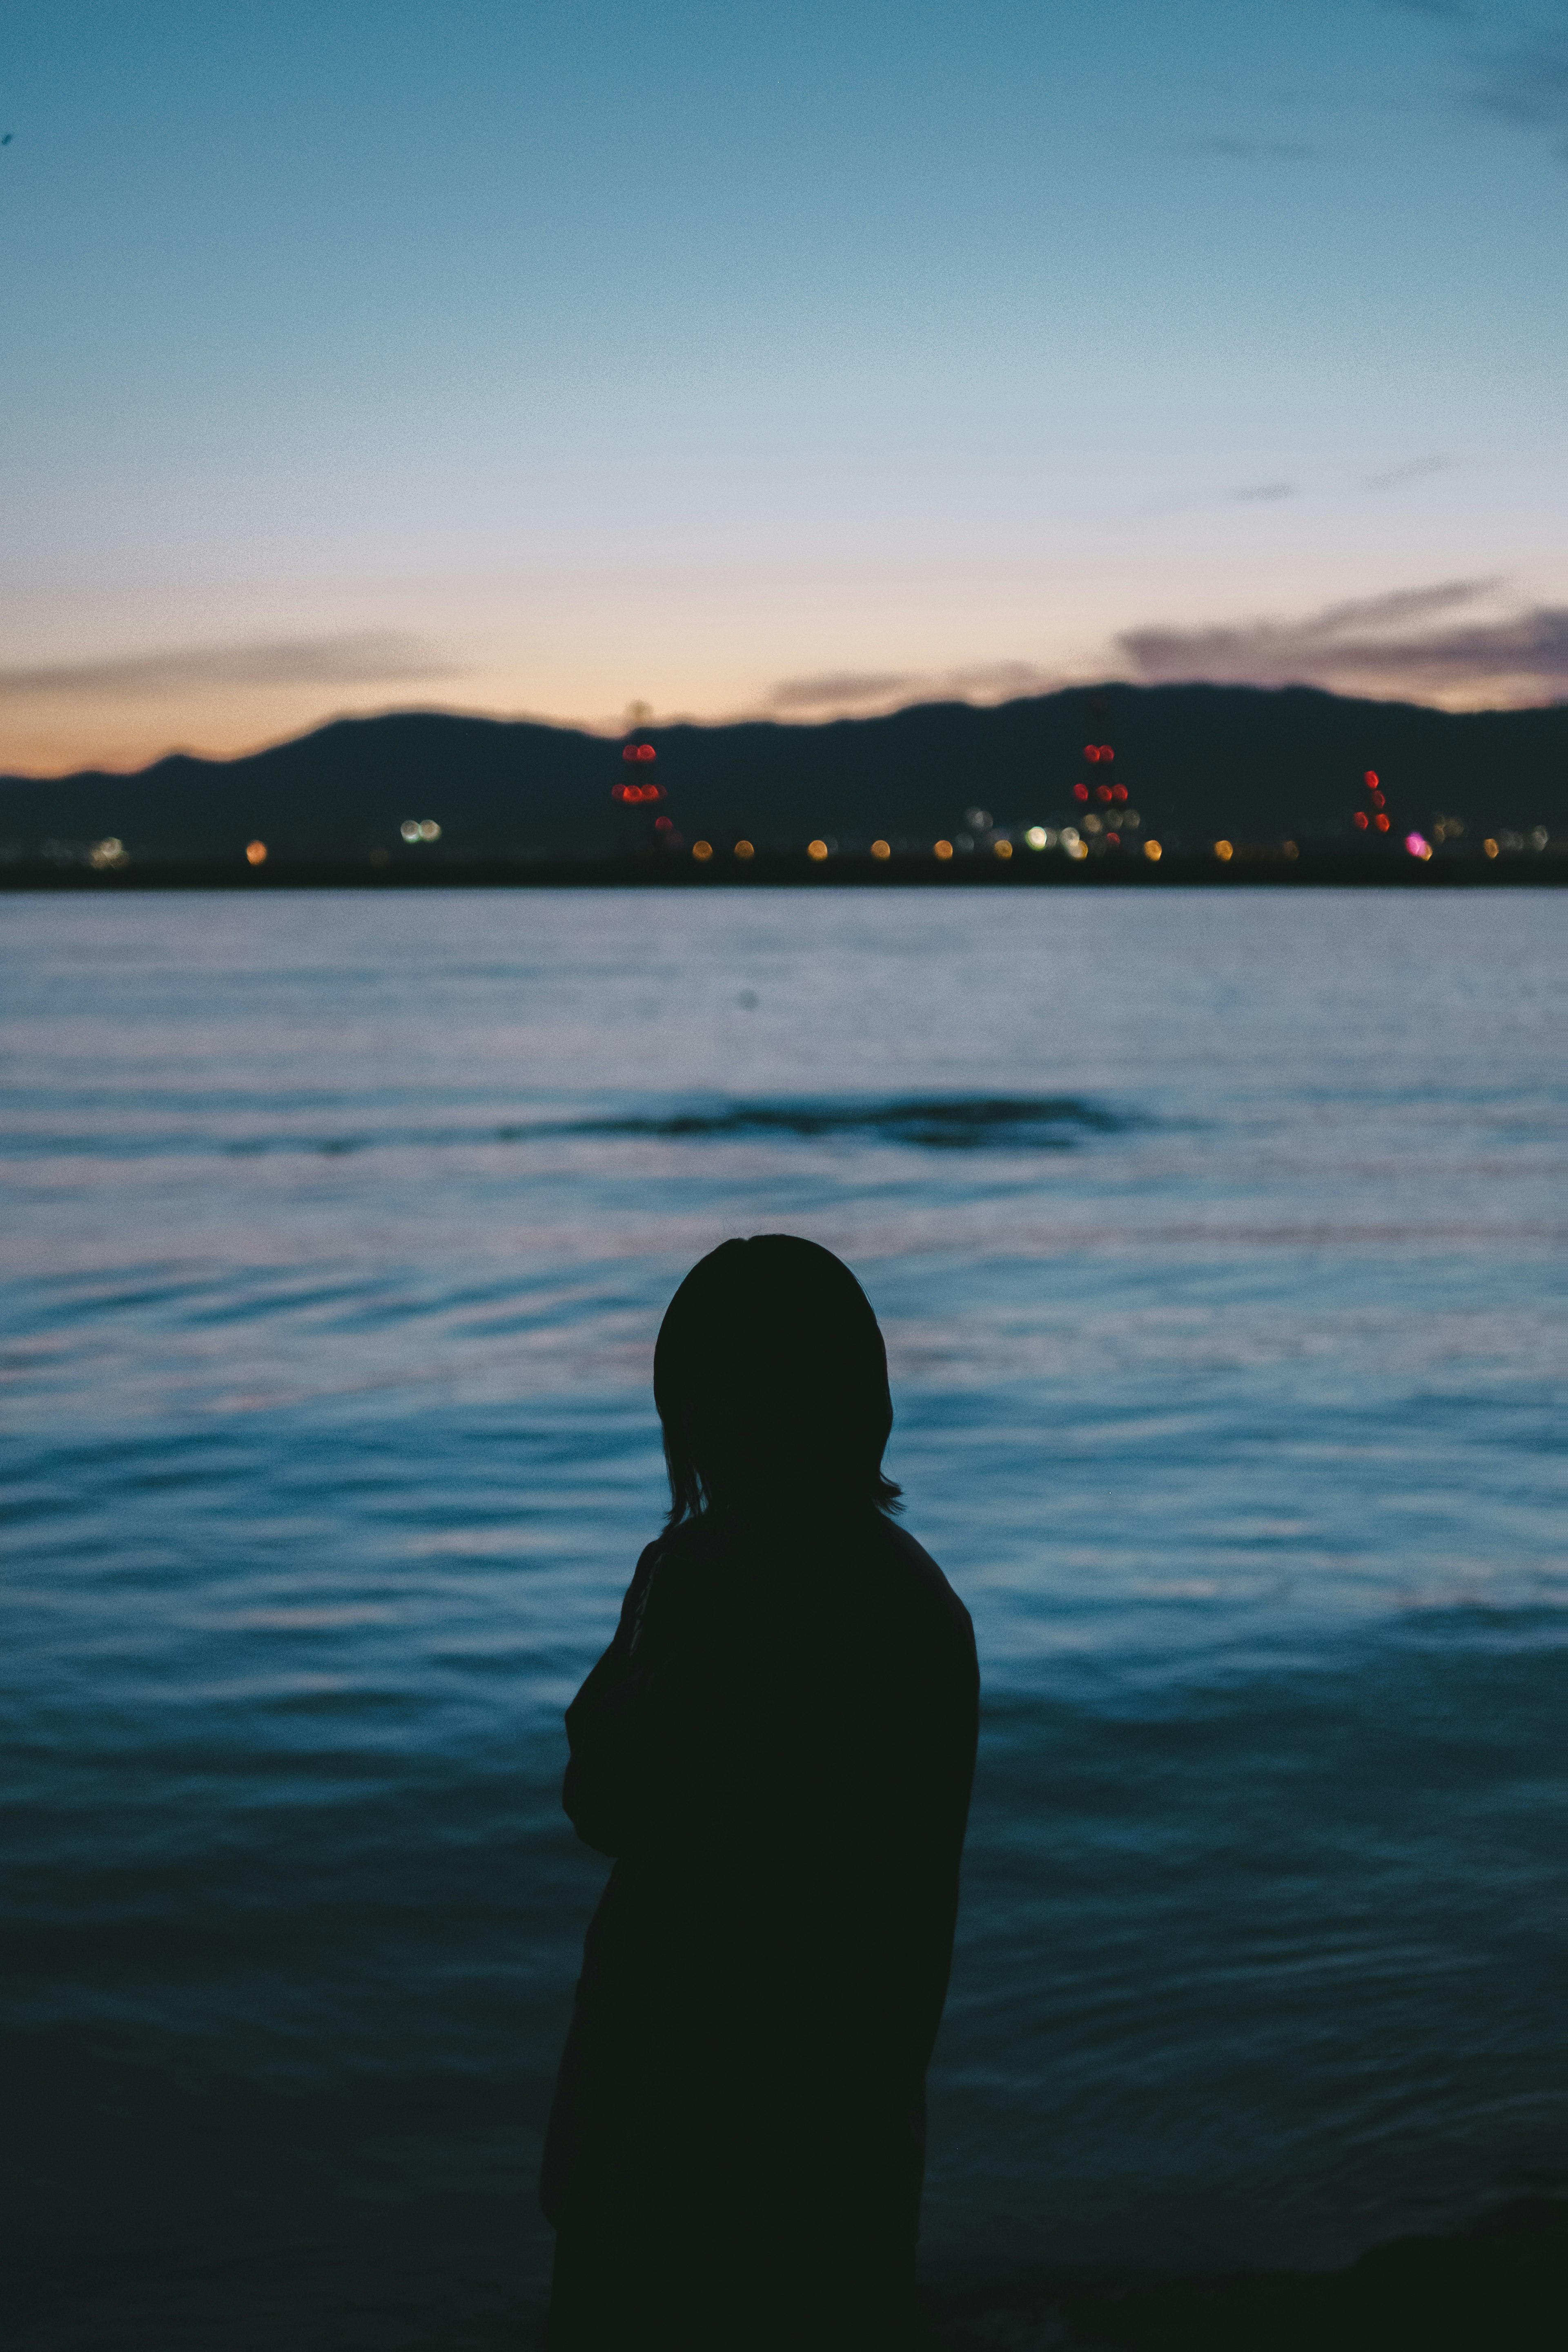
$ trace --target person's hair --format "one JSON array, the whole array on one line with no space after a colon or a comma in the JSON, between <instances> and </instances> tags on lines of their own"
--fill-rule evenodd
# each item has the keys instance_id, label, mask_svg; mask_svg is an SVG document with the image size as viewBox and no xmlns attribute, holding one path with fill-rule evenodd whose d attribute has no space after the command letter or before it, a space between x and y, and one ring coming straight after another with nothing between
<instances>
[{"instance_id":1,"label":"person's hair","mask_svg":"<svg viewBox=\"0 0 1568 2352\"><path fill-rule=\"evenodd\" d=\"M827 1249L795 1235L767 1234L725 1242L697 1264L679 1286L665 1314L655 1349L654 1389L671 1491L670 1524L701 1517L715 1506L788 1508L816 1503L894 1508L900 1490L880 1469L893 1419L883 1339L869 1303L851 1271Z\"/></svg>"}]
</instances>

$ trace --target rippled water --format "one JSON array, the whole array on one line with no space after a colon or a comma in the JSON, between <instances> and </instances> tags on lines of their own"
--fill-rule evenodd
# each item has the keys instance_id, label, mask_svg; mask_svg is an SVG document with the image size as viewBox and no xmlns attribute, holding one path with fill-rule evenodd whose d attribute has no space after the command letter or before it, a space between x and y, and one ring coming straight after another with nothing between
<instances>
[{"instance_id":1,"label":"rippled water","mask_svg":"<svg viewBox=\"0 0 1568 2352\"><path fill-rule=\"evenodd\" d=\"M1563 1595L1560 1504L1563 961L1552 896L463 894L3 899L6 1561L0 1644L12 2036L6 2136L36 2342L198 2351L514 2342L549 2271L532 2179L584 1927L605 1872L558 1813L563 1707L601 1644L662 1499L648 1371L661 1307L691 1259L730 1232L806 1232L856 1265L889 1336L908 1517L974 1614L986 1696L958 1951L933 2075L923 2259L931 2279L1020 2260L1324 2263L1568 2167L1561 2022Z\"/></svg>"}]
</instances>

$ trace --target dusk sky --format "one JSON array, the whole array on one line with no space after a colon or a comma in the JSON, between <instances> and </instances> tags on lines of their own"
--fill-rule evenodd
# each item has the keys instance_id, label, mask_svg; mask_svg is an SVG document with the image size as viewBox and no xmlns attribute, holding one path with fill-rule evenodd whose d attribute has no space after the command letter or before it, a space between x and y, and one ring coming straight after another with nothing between
<instances>
[{"instance_id":1,"label":"dusk sky","mask_svg":"<svg viewBox=\"0 0 1568 2352\"><path fill-rule=\"evenodd\" d=\"M662 717L824 717L957 692L986 699L1088 677L1290 679L1470 708L1568 697L1568 6L1406 0L798 0L575 5L8 0L1 18L0 769L136 764L171 747L235 752L347 711L429 705L616 726L635 698Z\"/></svg>"}]
</instances>

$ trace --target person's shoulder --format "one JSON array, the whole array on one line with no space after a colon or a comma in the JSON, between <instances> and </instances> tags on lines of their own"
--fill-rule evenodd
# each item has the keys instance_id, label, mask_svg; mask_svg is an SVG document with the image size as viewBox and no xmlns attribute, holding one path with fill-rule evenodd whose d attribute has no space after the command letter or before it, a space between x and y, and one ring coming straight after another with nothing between
<instances>
[{"instance_id":1,"label":"person's shoulder","mask_svg":"<svg viewBox=\"0 0 1568 2352\"><path fill-rule=\"evenodd\" d=\"M911 1636L974 1657L974 1635L970 1613L936 1561L907 1529L879 1516L878 1535L871 1557L879 1605Z\"/></svg>"}]
</instances>

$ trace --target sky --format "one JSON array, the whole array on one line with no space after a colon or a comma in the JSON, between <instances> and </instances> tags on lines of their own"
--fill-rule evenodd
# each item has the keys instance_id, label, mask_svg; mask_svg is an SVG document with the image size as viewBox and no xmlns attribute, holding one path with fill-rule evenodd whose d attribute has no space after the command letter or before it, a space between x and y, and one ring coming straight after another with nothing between
<instances>
[{"instance_id":1,"label":"sky","mask_svg":"<svg viewBox=\"0 0 1568 2352\"><path fill-rule=\"evenodd\" d=\"M0 772L135 766L174 747L230 755L352 711L434 706L619 729L638 703L658 719L823 718L956 694L984 701L1090 678L1297 681L1468 709L1568 698L1568 0L5 0L0 43Z\"/></svg>"}]
</instances>

